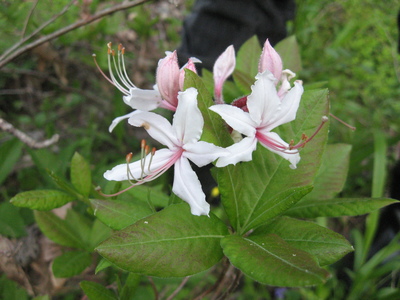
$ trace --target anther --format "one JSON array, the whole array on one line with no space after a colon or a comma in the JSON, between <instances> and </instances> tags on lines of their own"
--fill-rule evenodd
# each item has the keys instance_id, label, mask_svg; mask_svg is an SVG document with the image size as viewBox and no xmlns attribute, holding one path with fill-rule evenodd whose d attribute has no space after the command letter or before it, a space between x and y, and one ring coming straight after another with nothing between
<instances>
[{"instance_id":1,"label":"anther","mask_svg":"<svg viewBox=\"0 0 400 300\"><path fill-rule=\"evenodd\" d=\"M131 159L132 161L133 153L131 152L127 154L126 157L126 162L129 163L130 163Z\"/></svg>"},{"instance_id":2,"label":"anther","mask_svg":"<svg viewBox=\"0 0 400 300\"><path fill-rule=\"evenodd\" d=\"M118 51L121 51L123 47L121 43L118 45Z\"/></svg>"},{"instance_id":3,"label":"anther","mask_svg":"<svg viewBox=\"0 0 400 300\"><path fill-rule=\"evenodd\" d=\"M107 42L107 46L110 50L112 47L112 43L110 41L108 44Z\"/></svg>"}]
</instances>

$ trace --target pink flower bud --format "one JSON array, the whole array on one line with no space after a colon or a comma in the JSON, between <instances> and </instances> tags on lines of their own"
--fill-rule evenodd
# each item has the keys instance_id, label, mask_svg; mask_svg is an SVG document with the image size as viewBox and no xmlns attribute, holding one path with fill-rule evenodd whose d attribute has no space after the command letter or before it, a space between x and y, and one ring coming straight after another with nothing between
<instances>
[{"instance_id":1,"label":"pink flower bud","mask_svg":"<svg viewBox=\"0 0 400 300\"><path fill-rule=\"evenodd\" d=\"M179 86L179 81L180 73L176 51L167 54L167 56L159 61L156 73L156 78L157 86L162 98L166 101L172 106L176 108L178 100L177 96L180 89Z\"/></svg>"},{"instance_id":2,"label":"pink flower bud","mask_svg":"<svg viewBox=\"0 0 400 300\"><path fill-rule=\"evenodd\" d=\"M217 59L215 63L213 68L214 86L214 91L215 101L218 105L224 103L222 95L222 91L223 85L226 80L232 73L235 67L236 62L235 55L235 51L233 45L230 45Z\"/></svg>"},{"instance_id":3,"label":"pink flower bud","mask_svg":"<svg viewBox=\"0 0 400 300\"><path fill-rule=\"evenodd\" d=\"M267 70L271 72L274 76L276 80L275 81L275 85L280 80L282 72L283 67L281 58L279 55L271 45L268 39L267 39L264 45L262 53L260 57L258 69L259 73L262 73Z\"/></svg>"},{"instance_id":4,"label":"pink flower bud","mask_svg":"<svg viewBox=\"0 0 400 300\"><path fill-rule=\"evenodd\" d=\"M187 63L181 68L179 78L179 86L181 91L183 91L184 82L185 74L185 69L188 69L192 71L197 74L197 71L195 65L195 61L191 58L189 58Z\"/></svg>"}]
</instances>

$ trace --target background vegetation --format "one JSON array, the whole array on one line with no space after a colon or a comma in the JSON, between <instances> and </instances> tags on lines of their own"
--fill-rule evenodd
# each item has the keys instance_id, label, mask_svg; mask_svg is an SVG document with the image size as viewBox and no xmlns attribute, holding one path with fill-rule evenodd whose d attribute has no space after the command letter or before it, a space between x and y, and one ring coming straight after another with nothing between
<instances>
[{"instance_id":1,"label":"background vegetation","mask_svg":"<svg viewBox=\"0 0 400 300\"><path fill-rule=\"evenodd\" d=\"M13 59L0 69L0 116L39 142L59 133L60 140L52 146L41 149L31 149L7 132L0 132L0 270L15 281L0 276L0 299L28 299L34 290L62 299L73 299L81 297L83 291L75 284L83 280L94 281L113 286L136 282L143 300L153 297L152 289L146 278L140 279L107 273L94 277L93 268L76 277L56 280L48 270L49 263L57 256L50 253L38 263L36 259L43 248L59 250L53 245L40 246L43 241L35 228L31 211L14 207L7 202L18 192L54 187L45 169L49 169L59 176L67 177L72 156L76 150L90 163L94 182L104 186L103 172L131 151L138 149L141 133L125 125L119 125L111 135L107 129L113 118L128 112L119 92L104 79L96 68L91 53L96 53L101 69L107 70L106 43L124 43L129 73L134 81L140 88L150 88L154 83L154 74L157 62L166 50L174 50L179 44L181 23L194 1L170 1L152 2L112 14L60 36ZM347 143L353 146L348 180L343 193L343 197L376 196L388 195L388 183L396 184L390 173L400 155L400 83L397 20L399 1L350 0L321 1L306 0L298 2L297 18L289 24L289 33L295 35L300 46L303 69L298 75L306 85L329 87L332 113L357 128L354 132L338 122L331 122L330 143ZM379 215L317 221L343 233L356 247L355 255L331 268L335 276L323 286L314 288L285 290L250 284L245 278L231 299L263 299L284 297L288 299L361 299L398 299L399 259L394 255L399 249L396 238L389 245L384 241L380 251L372 247L379 223ZM0 54L21 41L69 5L68 10L50 23L28 41L19 45L9 55L19 50L29 43L116 4L119 1L39 1L0 1ZM200 287L204 285L196 275L179 295L181 300L196 286ZM181 280L155 280L154 286L165 286L172 292ZM31 275L42 272L42 282L34 282ZM9 257L15 258L14 265L10 267ZM74 207L78 211L84 211L83 207ZM0 63L7 58L0 56Z\"/></svg>"}]
</instances>

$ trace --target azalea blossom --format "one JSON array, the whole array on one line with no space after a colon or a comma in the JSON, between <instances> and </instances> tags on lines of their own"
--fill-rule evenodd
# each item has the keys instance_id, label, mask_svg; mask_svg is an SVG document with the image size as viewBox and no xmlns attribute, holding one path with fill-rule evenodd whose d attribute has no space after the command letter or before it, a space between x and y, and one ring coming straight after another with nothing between
<instances>
[{"instance_id":1,"label":"azalea blossom","mask_svg":"<svg viewBox=\"0 0 400 300\"><path fill-rule=\"evenodd\" d=\"M186 68L196 73L195 63L200 62L197 58L189 58L188 63L180 69L178 63L177 55L176 51L170 52L166 52L166 57L159 60L156 72L156 85L154 85L152 90L143 89L137 88L127 75L124 59L125 48L120 43L117 53L111 48L111 42L108 45L108 62L110 73L110 79L103 73L108 80L124 94L123 101L132 108L136 110L147 111L151 111L159 107L174 111L176 110L178 99L178 92L183 90L184 74ZM118 123L135 115L135 111L113 120L112 123L109 128L110 133Z\"/></svg>"},{"instance_id":2,"label":"azalea blossom","mask_svg":"<svg viewBox=\"0 0 400 300\"><path fill-rule=\"evenodd\" d=\"M165 118L155 113L142 111L137 113L134 117L129 118L128 123L136 127L143 127L149 133L151 137L167 147L148 154L144 159L131 163L118 165L111 170L105 172L104 177L108 180L122 181L127 180L134 180L138 181L131 186L135 186L150 181L158 177L174 165L174 177L172 191L183 200L189 203L192 215L209 215L210 206L206 201L199 181L196 174L192 169L190 165L189 160L199 167L205 166L220 157L228 155L228 152L224 149L207 142L199 141L203 129L204 121L201 113L197 105L197 97L198 91L194 88L190 88L183 92L178 92L178 103L176 111L174 115L172 124Z\"/></svg>"},{"instance_id":3,"label":"azalea blossom","mask_svg":"<svg viewBox=\"0 0 400 300\"><path fill-rule=\"evenodd\" d=\"M252 93L247 97L246 106L247 112L235 106L223 104L210 107L211 110L219 114L231 128L246 136L239 142L227 148L230 152L230 156L221 157L217 162L216 166L221 167L231 164L235 164L240 161L250 161L252 158L252 153L256 148L258 141L266 148L279 155L290 162L290 167L295 168L300 159L299 150L285 142L277 133L271 131L280 125L287 123L295 119L297 111L303 91L302 81L295 81L293 88L288 91L282 100L280 98L276 89L275 83L270 71L266 70L256 76L256 83L251 87Z\"/></svg>"}]
</instances>

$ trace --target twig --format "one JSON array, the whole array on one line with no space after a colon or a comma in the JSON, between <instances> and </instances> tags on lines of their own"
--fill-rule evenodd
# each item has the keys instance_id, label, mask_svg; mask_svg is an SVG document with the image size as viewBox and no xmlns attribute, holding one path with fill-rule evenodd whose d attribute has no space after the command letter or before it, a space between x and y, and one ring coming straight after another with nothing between
<instances>
[{"instance_id":1,"label":"twig","mask_svg":"<svg viewBox=\"0 0 400 300\"><path fill-rule=\"evenodd\" d=\"M177 295L187 282L188 281L190 277L188 276L184 278L181 283L175 290L166 300L171 300Z\"/></svg>"},{"instance_id":2,"label":"twig","mask_svg":"<svg viewBox=\"0 0 400 300\"><path fill-rule=\"evenodd\" d=\"M25 22L21 35L21 39L23 39L28 25L31 17L39 1L40 0L36 0L28 14L27 18L26 18Z\"/></svg>"},{"instance_id":3,"label":"twig","mask_svg":"<svg viewBox=\"0 0 400 300\"><path fill-rule=\"evenodd\" d=\"M59 17L66 13L75 1L76 0L73 0L63 8L61 12L53 16L52 18L45 22L29 35L26 37L22 39L7 50L0 56L0 63L12 52L18 48L24 43L30 39L37 34L47 26L53 22Z\"/></svg>"},{"instance_id":4,"label":"twig","mask_svg":"<svg viewBox=\"0 0 400 300\"><path fill-rule=\"evenodd\" d=\"M35 41L17 50L7 57L1 60L0 61L0 69L5 65L20 55L48 41L58 37L68 32L91 23L98 19L121 10L124 10L129 8L134 7L153 0L137 0L135 1L127 1L120 4L115 5L109 8L103 10L97 13L86 19L83 19L52 33L42 37Z\"/></svg>"},{"instance_id":5,"label":"twig","mask_svg":"<svg viewBox=\"0 0 400 300\"><path fill-rule=\"evenodd\" d=\"M157 288L153 280L149 275L148 278L148 279L151 285L155 295L155 300L158 300L159 298L159 296Z\"/></svg>"},{"instance_id":6,"label":"twig","mask_svg":"<svg viewBox=\"0 0 400 300\"><path fill-rule=\"evenodd\" d=\"M38 149L47 147L55 143L59 140L59 135L57 134L53 135L50 139L39 142L33 139L23 132L17 129L11 124L4 120L4 119L0 118L0 129L1 129L12 134L22 141L25 144L31 148Z\"/></svg>"}]
</instances>

